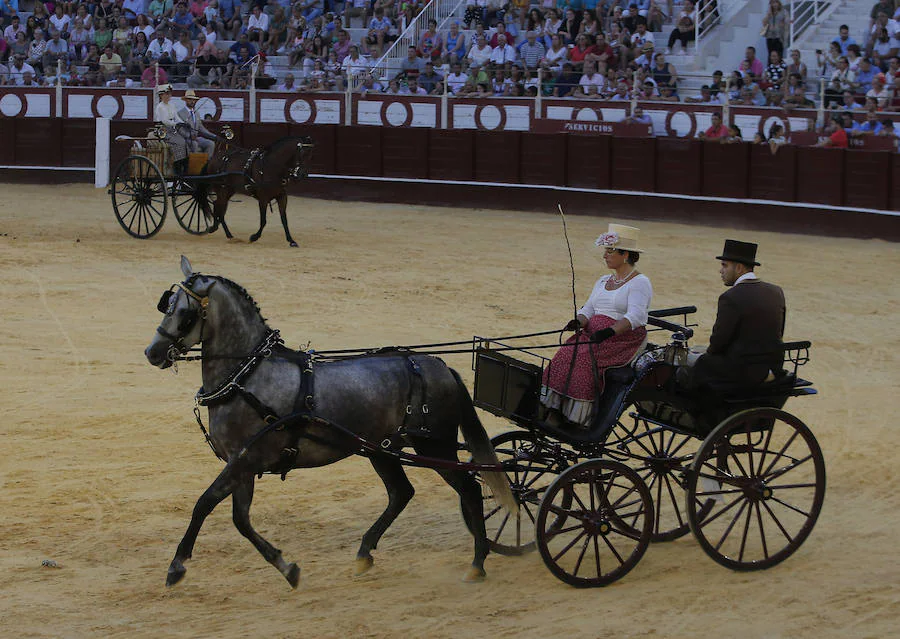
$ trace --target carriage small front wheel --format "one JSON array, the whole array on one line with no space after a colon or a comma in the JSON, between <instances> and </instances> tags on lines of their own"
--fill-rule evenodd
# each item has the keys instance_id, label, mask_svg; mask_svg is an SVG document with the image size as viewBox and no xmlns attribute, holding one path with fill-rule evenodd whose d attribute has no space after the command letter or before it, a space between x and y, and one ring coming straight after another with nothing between
<instances>
[{"instance_id":1,"label":"carriage small front wheel","mask_svg":"<svg viewBox=\"0 0 900 639\"><path fill-rule=\"evenodd\" d=\"M794 553L811 533L823 504L826 484L824 460L821 450L811 431L802 421L790 414L774 408L753 408L735 414L718 425L704 441L693 461L686 488L686 505L691 529L704 551L717 562L731 569L742 571L765 569L780 563ZM701 513L695 505L715 500L712 509Z\"/></svg>"},{"instance_id":2,"label":"carriage small front wheel","mask_svg":"<svg viewBox=\"0 0 900 639\"><path fill-rule=\"evenodd\" d=\"M535 550L534 528L538 510L543 494L552 482L568 465L566 458L557 452L544 449L544 439L529 431L516 430L504 432L492 438L491 443L504 470L517 505L516 512L506 512L494 497L491 488L478 477L482 490L485 526L491 551L503 555L518 556Z\"/></svg>"},{"instance_id":3,"label":"carriage small front wheel","mask_svg":"<svg viewBox=\"0 0 900 639\"><path fill-rule=\"evenodd\" d=\"M602 459L592 459L573 466L561 474L546 491L541 503L536 524L536 536L538 549L545 564L558 579L577 587L605 586L621 578L637 565L649 545L653 529L653 502L648 489L636 471L621 463ZM630 526L622 526L623 521L636 522Z\"/></svg>"},{"instance_id":4,"label":"carriage small front wheel","mask_svg":"<svg viewBox=\"0 0 900 639\"><path fill-rule=\"evenodd\" d=\"M144 156L130 155L119 164L109 192L116 218L122 227L129 235L141 239L146 239L155 235L162 228L167 212L167 190L163 173L153 161Z\"/></svg>"}]
</instances>

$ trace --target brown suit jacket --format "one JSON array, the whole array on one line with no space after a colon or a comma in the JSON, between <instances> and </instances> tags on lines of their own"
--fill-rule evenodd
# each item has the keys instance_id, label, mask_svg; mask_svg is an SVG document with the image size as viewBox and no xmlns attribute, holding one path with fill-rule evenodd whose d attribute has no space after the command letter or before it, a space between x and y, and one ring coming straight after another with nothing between
<instances>
[{"instance_id":1,"label":"brown suit jacket","mask_svg":"<svg viewBox=\"0 0 900 639\"><path fill-rule=\"evenodd\" d=\"M786 315L785 299L782 289L775 285L756 279L742 282L730 288L719 297L717 315L706 354L697 362L702 370L698 371L705 378L715 378L752 384L762 382L771 370L780 372L783 362L782 340Z\"/></svg>"}]
</instances>

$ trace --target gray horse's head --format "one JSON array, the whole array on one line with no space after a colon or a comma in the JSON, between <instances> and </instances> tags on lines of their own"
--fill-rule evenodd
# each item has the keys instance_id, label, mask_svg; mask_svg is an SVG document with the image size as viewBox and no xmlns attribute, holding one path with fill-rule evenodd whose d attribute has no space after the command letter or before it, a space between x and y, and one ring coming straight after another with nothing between
<instances>
[{"instance_id":1,"label":"gray horse's head","mask_svg":"<svg viewBox=\"0 0 900 639\"><path fill-rule=\"evenodd\" d=\"M208 293L215 283L214 279L206 278L194 272L188 258L181 256L181 269L185 279L182 283L176 283L162 294L157 307L164 315L153 339L145 351L145 355L151 364L160 368L167 368L171 366L176 356L186 352L202 340L204 327L209 300Z\"/></svg>"}]
</instances>

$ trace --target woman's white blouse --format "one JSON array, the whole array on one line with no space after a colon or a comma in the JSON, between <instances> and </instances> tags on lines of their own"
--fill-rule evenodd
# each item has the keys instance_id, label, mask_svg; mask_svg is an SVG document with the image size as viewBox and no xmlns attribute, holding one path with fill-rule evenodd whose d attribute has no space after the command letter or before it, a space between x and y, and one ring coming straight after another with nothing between
<instances>
[{"instance_id":1,"label":"woman's white blouse","mask_svg":"<svg viewBox=\"0 0 900 639\"><path fill-rule=\"evenodd\" d=\"M652 286L649 279L644 274L639 274L627 282L624 286L612 291L606 290L605 285L612 275L601 277L596 283L586 304L579 310L579 314L589 319L596 315L605 315L615 320L626 319L630 322L632 329L646 325L649 307L652 297Z\"/></svg>"},{"instance_id":2,"label":"woman's white blouse","mask_svg":"<svg viewBox=\"0 0 900 639\"><path fill-rule=\"evenodd\" d=\"M160 101L157 105L155 111L155 120L165 124L170 127L173 127L180 122L175 105L171 102L167 103Z\"/></svg>"}]
</instances>

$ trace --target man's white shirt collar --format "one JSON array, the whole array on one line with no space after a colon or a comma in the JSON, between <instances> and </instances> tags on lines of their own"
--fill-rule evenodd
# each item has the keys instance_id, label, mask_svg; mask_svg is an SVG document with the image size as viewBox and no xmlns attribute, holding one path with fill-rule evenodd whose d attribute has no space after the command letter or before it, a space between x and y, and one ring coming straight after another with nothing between
<instances>
[{"instance_id":1,"label":"man's white shirt collar","mask_svg":"<svg viewBox=\"0 0 900 639\"><path fill-rule=\"evenodd\" d=\"M748 272L739 277L734 284L735 286L743 281L747 281L754 280L758 279L754 272Z\"/></svg>"}]
</instances>

